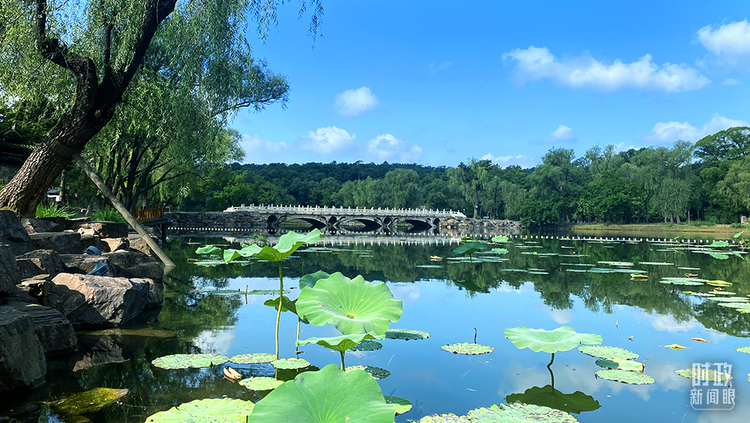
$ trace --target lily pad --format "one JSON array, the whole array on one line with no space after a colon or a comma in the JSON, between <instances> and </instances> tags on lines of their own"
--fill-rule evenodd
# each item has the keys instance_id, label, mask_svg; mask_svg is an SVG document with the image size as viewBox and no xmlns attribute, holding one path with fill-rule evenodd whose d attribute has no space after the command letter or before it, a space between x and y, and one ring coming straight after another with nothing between
<instances>
[{"instance_id":1,"label":"lily pad","mask_svg":"<svg viewBox=\"0 0 750 423\"><path fill-rule=\"evenodd\" d=\"M571 413L578 414L582 412L594 411L601 407L600 403L592 397L580 391L577 391L571 394L564 394L560 391L555 389L552 385L547 385L543 387L535 386L520 394L510 394L504 398L508 404L516 403L531 404L543 406Z\"/></svg>"},{"instance_id":2,"label":"lily pad","mask_svg":"<svg viewBox=\"0 0 750 423\"><path fill-rule=\"evenodd\" d=\"M388 329L389 323L398 321L402 313L402 302L394 299L389 287L383 282L377 284L369 283L360 275L351 280L338 272L325 279L318 280L314 288L306 287L301 290L296 304L298 315L308 320L312 324L316 326L322 326L329 323L336 327L342 334L354 334L363 333L384 334Z\"/></svg>"},{"instance_id":3,"label":"lily pad","mask_svg":"<svg viewBox=\"0 0 750 423\"><path fill-rule=\"evenodd\" d=\"M419 330L399 329L390 329L385 333L386 338L391 339L414 340L420 340L430 338L431 334L428 332Z\"/></svg>"},{"instance_id":4,"label":"lily pad","mask_svg":"<svg viewBox=\"0 0 750 423\"><path fill-rule=\"evenodd\" d=\"M692 379L705 381L712 382L722 382L727 381L733 379L733 377L727 373L722 372L711 369L704 369L706 368L696 369L690 368L686 369L676 370L675 373L681 376Z\"/></svg>"},{"instance_id":5,"label":"lily pad","mask_svg":"<svg viewBox=\"0 0 750 423\"><path fill-rule=\"evenodd\" d=\"M719 280L712 280L705 283L708 285L714 286L725 287L732 286L732 284L733 283Z\"/></svg>"},{"instance_id":6,"label":"lily pad","mask_svg":"<svg viewBox=\"0 0 750 423\"><path fill-rule=\"evenodd\" d=\"M681 285L690 286L697 286L702 285L707 281L700 279L692 278L669 277L665 278L658 282L664 284Z\"/></svg>"},{"instance_id":7,"label":"lily pad","mask_svg":"<svg viewBox=\"0 0 750 423\"><path fill-rule=\"evenodd\" d=\"M448 414L436 414L424 417L419 420L418 423L469 423L469 419L465 416L460 416L450 413Z\"/></svg>"},{"instance_id":8,"label":"lily pad","mask_svg":"<svg viewBox=\"0 0 750 423\"><path fill-rule=\"evenodd\" d=\"M744 353L750 354L750 346L746 347L741 347L736 349L736 351Z\"/></svg>"},{"instance_id":9,"label":"lily pad","mask_svg":"<svg viewBox=\"0 0 750 423\"><path fill-rule=\"evenodd\" d=\"M373 340L369 340L365 339L353 347L352 346L351 351L373 351L378 350L382 348L382 344L380 342Z\"/></svg>"},{"instance_id":10,"label":"lily pad","mask_svg":"<svg viewBox=\"0 0 750 423\"><path fill-rule=\"evenodd\" d=\"M220 354L175 354L161 357L154 359L151 363L155 366L164 369L182 369L208 367L220 365L229 361L229 358Z\"/></svg>"},{"instance_id":11,"label":"lily pad","mask_svg":"<svg viewBox=\"0 0 750 423\"><path fill-rule=\"evenodd\" d=\"M504 243L508 242L508 237L506 236L495 236L491 238L491 241L494 243Z\"/></svg>"},{"instance_id":12,"label":"lily pad","mask_svg":"<svg viewBox=\"0 0 750 423\"><path fill-rule=\"evenodd\" d=\"M276 360L275 354L263 353L248 353L250 354L245 354L235 355L228 360L233 363L242 364L251 364L270 363Z\"/></svg>"},{"instance_id":13,"label":"lily pad","mask_svg":"<svg viewBox=\"0 0 750 423\"><path fill-rule=\"evenodd\" d=\"M494 351L494 348L487 346L479 344L473 343L456 343L440 346L444 351L451 352L455 354L475 355L479 355L489 353Z\"/></svg>"},{"instance_id":14,"label":"lily pad","mask_svg":"<svg viewBox=\"0 0 750 423\"><path fill-rule=\"evenodd\" d=\"M601 367L613 370L623 370L628 371L643 372L644 368L644 364L631 360L626 360L619 358L612 359L602 359L596 360L595 364Z\"/></svg>"},{"instance_id":15,"label":"lily pad","mask_svg":"<svg viewBox=\"0 0 750 423\"><path fill-rule=\"evenodd\" d=\"M638 372L622 370L600 370L595 373L595 377L628 384L645 385L654 383L655 380L651 377L642 373Z\"/></svg>"},{"instance_id":16,"label":"lily pad","mask_svg":"<svg viewBox=\"0 0 750 423\"><path fill-rule=\"evenodd\" d=\"M386 404L378 383L371 377L363 372L342 372L337 366L330 364L319 371L305 372L296 376L294 380L285 383L267 395L254 409L248 419L248 423L260 423L293 421L297 423L337 423L346 421L348 423L393 423L395 413L395 405Z\"/></svg>"},{"instance_id":17,"label":"lily pad","mask_svg":"<svg viewBox=\"0 0 750 423\"><path fill-rule=\"evenodd\" d=\"M455 249L453 251L454 254L461 254L470 255L475 253L475 252L484 250L487 248L487 244L483 242L476 241L472 242L468 242L459 246Z\"/></svg>"},{"instance_id":18,"label":"lily pad","mask_svg":"<svg viewBox=\"0 0 750 423\"><path fill-rule=\"evenodd\" d=\"M396 408L395 414L397 415L406 413L412 409L412 404L407 400L399 397L389 396L383 396L387 404L395 404Z\"/></svg>"},{"instance_id":19,"label":"lily pad","mask_svg":"<svg viewBox=\"0 0 750 423\"><path fill-rule=\"evenodd\" d=\"M194 291L203 294L213 295L220 296L228 296L241 295L245 292L238 290L214 289L213 289L203 289Z\"/></svg>"},{"instance_id":20,"label":"lily pad","mask_svg":"<svg viewBox=\"0 0 750 423\"><path fill-rule=\"evenodd\" d=\"M230 398L214 399L208 399L196 400L174 407L167 411L159 412L150 416L146 419L146 423L244 423L253 410L254 406L253 402Z\"/></svg>"},{"instance_id":21,"label":"lily pad","mask_svg":"<svg viewBox=\"0 0 750 423\"><path fill-rule=\"evenodd\" d=\"M279 294L279 290L265 290L255 289L257 290L252 290L247 293L250 295L277 295ZM283 290L283 294L287 294L291 292L292 291L287 290Z\"/></svg>"},{"instance_id":22,"label":"lily pad","mask_svg":"<svg viewBox=\"0 0 750 423\"><path fill-rule=\"evenodd\" d=\"M579 421L568 413L563 411L543 406L528 404L514 403L516 404L505 404L495 405L485 408L480 408L472 410L467 414L468 422L475 423L510 423L533 422L564 423L576 423Z\"/></svg>"},{"instance_id":23,"label":"lily pad","mask_svg":"<svg viewBox=\"0 0 750 423\"><path fill-rule=\"evenodd\" d=\"M274 368L278 369L289 370L300 369L305 368L310 366L309 362L303 359L293 358L286 358L272 361L271 364Z\"/></svg>"},{"instance_id":24,"label":"lily pad","mask_svg":"<svg viewBox=\"0 0 750 423\"><path fill-rule=\"evenodd\" d=\"M256 244L246 245L240 250L228 249L224 251L224 259L227 264L241 257L254 257L273 262L279 262L285 259L305 243L315 243L324 235L317 229L314 230L306 234L301 234L291 231L281 236L278 243L274 247L267 246L261 247Z\"/></svg>"},{"instance_id":25,"label":"lily pad","mask_svg":"<svg viewBox=\"0 0 750 423\"><path fill-rule=\"evenodd\" d=\"M346 371L363 370L369 374L375 379L378 380L383 379L390 376L391 372L385 369L379 367L363 365L359 365L353 366L346 367Z\"/></svg>"},{"instance_id":26,"label":"lily pad","mask_svg":"<svg viewBox=\"0 0 750 423\"><path fill-rule=\"evenodd\" d=\"M302 346L310 344L317 344L327 348L339 351L345 351L353 347L366 339L372 340L373 339L383 339L383 337L376 337L368 333L363 333L359 334L343 335L333 337L314 337L303 340L296 341L297 346Z\"/></svg>"},{"instance_id":27,"label":"lily pad","mask_svg":"<svg viewBox=\"0 0 750 423\"><path fill-rule=\"evenodd\" d=\"M523 327L509 328L505 329L505 337L511 340L517 348L521 349L528 348L535 352L543 351L549 353L554 353L560 351L568 351L582 344L600 344L602 341L602 336L593 334L580 334L570 327L565 326L549 331L541 329L534 329Z\"/></svg>"},{"instance_id":28,"label":"lily pad","mask_svg":"<svg viewBox=\"0 0 750 423\"><path fill-rule=\"evenodd\" d=\"M269 377L251 377L239 381L239 384L245 387L250 390L259 391L264 391L273 390L285 382L283 381Z\"/></svg>"},{"instance_id":29,"label":"lily pad","mask_svg":"<svg viewBox=\"0 0 750 423\"><path fill-rule=\"evenodd\" d=\"M671 348L669 349L677 350L686 349L687 347L682 346L678 344L672 344L668 345L665 345L666 348Z\"/></svg>"},{"instance_id":30,"label":"lily pad","mask_svg":"<svg viewBox=\"0 0 750 423\"><path fill-rule=\"evenodd\" d=\"M98 411L122 397L128 394L128 389L116 389L100 387L83 392L73 394L64 398L50 402L50 405L54 411L64 416L73 415L90 414Z\"/></svg>"},{"instance_id":31,"label":"lily pad","mask_svg":"<svg viewBox=\"0 0 750 423\"><path fill-rule=\"evenodd\" d=\"M618 358L626 360L637 359L639 355L627 350L618 347L602 346L581 346L577 349L583 353L595 357L613 359Z\"/></svg>"}]
</instances>

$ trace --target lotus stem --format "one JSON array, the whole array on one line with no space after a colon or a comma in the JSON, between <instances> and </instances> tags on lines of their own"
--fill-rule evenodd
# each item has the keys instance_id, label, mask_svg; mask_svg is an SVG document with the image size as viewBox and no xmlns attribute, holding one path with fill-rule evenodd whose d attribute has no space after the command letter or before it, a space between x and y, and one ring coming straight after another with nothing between
<instances>
[{"instance_id":1,"label":"lotus stem","mask_svg":"<svg viewBox=\"0 0 750 423\"><path fill-rule=\"evenodd\" d=\"M550 367L548 365L548 369L550 373L551 379L551 384L553 392L554 392L554 374Z\"/></svg>"},{"instance_id":2,"label":"lotus stem","mask_svg":"<svg viewBox=\"0 0 750 423\"><path fill-rule=\"evenodd\" d=\"M341 369L342 371L346 371L346 369L344 359L345 355L345 351L340 351L341 359Z\"/></svg>"},{"instance_id":3,"label":"lotus stem","mask_svg":"<svg viewBox=\"0 0 750 423\"><path fill-rule=\"evenodd\" d=\"M297 343L299 341L300 327L301 320L298 315L297 329L296 334L296 339ZM299 351L299 346L296 342L295 344L295 349L297 357L298 356L300 352Z\"/></svg>"},{"instance_id":4,"label":"lotus stem","mask_svg":"<svg viewBox=\"0 0 750 423\"><path fill-rule=\"evenodd\" d=\"M279 263L279 278L280 282L279 297L279 302L277 312L276 324L275 333L275 347L276 359L279 360L279 331L280 319L282 304L283 286L282 265L280 260Z\"/></svg>"},{"instance_id":5,"label":"lotus stem","mask_svg":"<svg viewBox=\"0 0 750 423\"><path fill-rule=\"evenodd\" d=\"M547 368L551 370L550 366L552 365L554 361L555 353L552 353L552 355L551 360L547 366Z\"/></svg>"}]
</instances>

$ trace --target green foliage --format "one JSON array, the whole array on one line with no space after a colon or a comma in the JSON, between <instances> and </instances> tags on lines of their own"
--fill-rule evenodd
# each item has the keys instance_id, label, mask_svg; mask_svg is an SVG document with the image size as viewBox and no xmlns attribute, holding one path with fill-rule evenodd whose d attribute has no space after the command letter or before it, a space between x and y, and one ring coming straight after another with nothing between
<instances>
[{"instance_id":1,"label":"green foliage","mask_svg":"<svg viewBox=\"0 0 750 423\"><path fill-rule=\"evenodd\" d=\"M66 205L60 207L57 202L53 202L48 205L41 203L37 206L36 213L36 217L39 218L60 217L64 218L69 219L76 217L76 213L72 210Z\"/></svg>"},{"instance_id":2,"label":"green foliage","mask_svg":"<svg viewBox=\"0 0 750 423\"><path fill-rule=\"evenodd\" d=\"M118 222L125 223L126 221L124 217L118 211L108 206L96 211L91 214L92 221L109 222Z\"/></svg>"}]
</instances>

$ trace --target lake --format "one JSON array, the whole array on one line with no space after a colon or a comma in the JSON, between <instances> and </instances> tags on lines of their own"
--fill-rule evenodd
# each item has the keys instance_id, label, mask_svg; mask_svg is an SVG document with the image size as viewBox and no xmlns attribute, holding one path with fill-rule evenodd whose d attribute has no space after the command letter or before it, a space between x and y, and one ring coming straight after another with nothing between
<instances>
[{"instance_id":1,"label":"lake","mask_svg":"<svg viewBox=\"0 0 750 423\"><path fill-rule=\"evenodd\" d=\"M736 255L709 254L705 244L691 245L685 242L514 238L504 245L508 254L476 254L469 259L451 252L459 245L455 237L397 235L392 237L327 237L314 246L303 247L284 263L283 270L290 297L297 298L299 277L318 270L387 283L395 298L403 302L403 316L391 328L422 330L432 334L427 340L384 339L380 350L347 352L345 365L368 365L387 369L391 375L378 381L384 394L405 398L413 404L411 412L396 417L397 422L415 421L434 413L466 414L469 410L506 402L506 398L552 402L569 411L581 422L627 422L640 419L663 422L748 422L750 413L750 356L734 350L750 345L750 315L722 305L750 295L750 264ZM239 248L238 238L170 238L166 251L178 266L165 280L165 305L154 324L81 334L79 355L52 363L46 387L17 409L38 420L38 402L98 387L127 388L131 392L118 403L90 417L93 421L142 422L151 414L194 399L227 397L258 401L264 396L224 379L221 367L183 370L162 370L150 365L151 360L166 354L212 352L230 355L258 352L274 353L275 309L262 304L274 295L244 295L245 290L278 290L278 265L256 262L211 267L196 265L195 248L210 243ZM632 385L596 378L598 359L573 349L557 353L549 370L550 354L517 348L504 335L504 329L522 326L549 330L568 325L578 332L602 335L602 345L624 348L637 354L654 384ZM675 374L676 370L693 368L694 363L730 364L731 385L693 387L693 380ZM295 357L296 315L281 313L280 356ZM300 356L317 368L341 362L338 353L316 345L306 345ZM441 345L475 341L495 348L493 353L471 356L444 352ZM245 376L274 376L291 380L298 371L276 371L269 365L230 365ZM337 335L336 329L302 324L300 338ZM717 408L729 408L729 392L734 393L734 410L694 410L707 407L709 388L718 390ZM731 282L727 284L680 285L688 272L703 280ZM63 421L55 412L43 407L39 421ZM212 295L212 289L241 290L241 295ZM702 389L702 404L697 404L695 391L691 407L691 389ZM647 274L648 280L632 280L630 273ZM673 343L687 348L676 350L665 347ZM675 284L660 282L676 277Z\"/></svg>"}]
</instances>

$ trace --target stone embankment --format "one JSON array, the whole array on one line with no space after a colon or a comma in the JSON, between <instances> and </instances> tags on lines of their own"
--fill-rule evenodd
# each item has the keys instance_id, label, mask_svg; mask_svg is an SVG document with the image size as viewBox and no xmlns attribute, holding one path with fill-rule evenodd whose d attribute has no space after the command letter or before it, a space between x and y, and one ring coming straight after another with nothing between
<instances>
[{"instance_id":1,"label":"stone embankment","mask_svg":"<svg viewBox=\"0 0 750 423\"><path fill-rule=\"evenodd\" d=\"M10 211L0 209L0 393L11 392L17 393L35 388L44 383L47 370L46 358L73 353L77 347L77 330L115 327L138 318L161 306L163 270L159 261L141 238L130 238L127 225L121 223L93 222L83 219L70 221L63 219L19 219Z\"/></svg>"}]
</instances>

